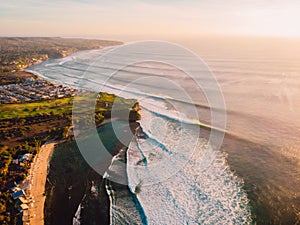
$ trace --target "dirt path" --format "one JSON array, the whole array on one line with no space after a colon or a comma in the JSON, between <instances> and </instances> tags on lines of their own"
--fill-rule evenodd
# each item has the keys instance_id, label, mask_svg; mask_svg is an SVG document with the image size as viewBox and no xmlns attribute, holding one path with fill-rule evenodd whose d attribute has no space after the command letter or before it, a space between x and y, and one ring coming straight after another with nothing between
<instances>
[{"instance_id":1,"label":"dirt path","mask_svg":"<svg viewBox=\"0 0 300 225\"><path fill-rule=\"evenodd\" d=\"M29 181L31 185L29 185L29 194L33 197L34 203L29 207L30 219L30 225L44 225L44 208L45 198L44 194L49 162L54 149L57 142L48 142L42 146L39 153L35 159L30 172L30 176L31 180Z\"/></svg>"}]
</instances>

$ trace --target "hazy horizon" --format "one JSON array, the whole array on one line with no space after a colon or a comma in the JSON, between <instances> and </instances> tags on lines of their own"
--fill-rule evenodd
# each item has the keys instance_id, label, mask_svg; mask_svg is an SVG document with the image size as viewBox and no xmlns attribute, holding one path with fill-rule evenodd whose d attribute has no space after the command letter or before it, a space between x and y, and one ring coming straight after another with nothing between
<instances>
[{"instance_id":1,"label":"hazy horizon","mask_svg":"<svg viewBox=\"0 0 300 225\"><path fill-rule=\"evenodd\" d=\"M0 38L0 116L0 182L0 224L19 224L21 219L36 224L157 224L300 224L300 0L126 0L11 0L0 2L0 37L42 37L38 38ZM80 38L123 41L75 40L43 37Z\"/></svg>"},{"instance_id":2,"label":"hazy horizon","mask_svg":"<svg viewBox=\"0 0 300 225\"><path fill-rule=\"evenodd\" d=\"M159 39L169 40L175 37L179 39L194 37L225 36L246 37L265 37L300 38L300 32L299 25L300 17L298 13L300 8L300 2L293 0L282 2L277 0L271 1L266 0L260 1L252 1L246 0L242 2L235 0L230 0L225 3L218 0L198 2L194 0L182 1L176 0L172 1L142 0L126 0L121 2L113 1L78 0L74 1L67 0L59 1L15 0L1 3L0 11L1 31L0 36L49 36L116 39L120 40Z\"/></svg>"}]
</instances>

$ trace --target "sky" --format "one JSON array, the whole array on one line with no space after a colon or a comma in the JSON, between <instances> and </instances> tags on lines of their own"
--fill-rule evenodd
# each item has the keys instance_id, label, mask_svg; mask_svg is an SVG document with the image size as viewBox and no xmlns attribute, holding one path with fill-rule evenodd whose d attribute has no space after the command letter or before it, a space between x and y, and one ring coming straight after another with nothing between
<instances>
[{"instance_id":1,"label":"sky","mask_svg":"<svg viewBox=\"0 0 300 225\"><path fill-rule=\"evenodd\" d=\"M0 36L52 36L75 37L101 37L119 39L155 38L178 37L191 37L215 35L267 36L300 38L300 0L179 0L79 0L0 0Z\"/></svg>"}]
</instances>

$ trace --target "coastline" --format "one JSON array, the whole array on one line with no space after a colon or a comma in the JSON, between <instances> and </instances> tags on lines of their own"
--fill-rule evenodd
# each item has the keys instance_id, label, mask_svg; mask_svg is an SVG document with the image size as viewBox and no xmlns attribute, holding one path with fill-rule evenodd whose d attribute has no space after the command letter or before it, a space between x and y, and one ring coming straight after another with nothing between
<instances>
[{"instance_id":1,"label":"coastline","mask_svg":"<svg viewBox=\"0 0 300 225\"><path fill-rule=\"evenodd\" d=\"M130 191L126 185L119 185L104 178L87 165L79 151L74 141L67 141L57 146L49 165L49 172L47 176L46 188L45 217L45 225L60 224L74 224L75 215L78 220L82 224L110 224L110 219L111 207L115 207L110 204L108 190L107 188L113 188L118 194L113 197L118 198L117 202L122 201L130 201L130 210L124 208L124 212L137 215L135 216L140 218L141 215L136 207L134 196ZM126 154L127 148L115 137L111 123L107 119L98 129L100 137L106 147L113 156L119 155L122 160L126 162ZM126 125L125 121L118 121L118 126L120 130L124 130L124 137L125 141L131 140L133 134L128 130L125 129ZM113 172L111 170L112 161L103 161L104 164L107 165L108 173ZM127 179L126 172L126 167L124 170L116 171L120 176L124 175ZM134 129L138 126L138 123L131 123L131 128ZM140 221L144 221L141 217Z\"/></svg>"},{"instance_id":2,"label":"coastline","mask_svg":"<svg viewBox=\"0 0 300 225\"><path fill-rule=\"evenodd\" d=\"M244 189L248 192L251 203L255 206L253 210L253 215L258 217L262 221L267 222L274 218L275 213L271 212L272 207L277 206L276 202L281 202L276 199L272 200L270 196L280 196L276 194L272 195L268 194L270 193L267 185L262 183L268 181L272 186L276 188L276 185L272 185L275 179L271 179L260 171L268 171L270 167L265 165L272 163L276 166L272 167L276 171L278 170L277 174L281 174L281 171L286 171L286 168L290 168L290 166L282 166L286 160L278 159L278 161L276 156L272 156L272 151L266 147L251 142L246 140L242 140L238 135L236 136L230 133L231 134L226 135L228 139L224 142L224 152L229 153L228 160L230 164L230 168L234 171L241 177L245 179L245 185ZM289 171L294 171L292 167L287 173L292 173ZM263 201L261 200L264 195L266 200ZM262 214L257 213L256 211L263 212ZM209 129L202 129L207 131L208 133ZM286 217L292 217L287 215L283 215ZM282 182L284 184L289 182ZM270 171L269 174L273 174ZM270 198L273 202L270 202ZM280 182L276 182L277 183L282 183ZM287 178L290 176L286 176ZM272 204L275 202L276 204Z\"/></svg>"},{"instance_id":3,"label":"coastline","mask_svg":"<svg viewBox=\"0 0 300 225\"><path fill-rule=\"evenodd\" d=\"M1 187L6 194L1 196L1 207L0 224L4 221L8 222L12 221L25 222L32 224L44 224L44 220L46 212L45 206L47 177L49 170L49 163L56 144L65 140L63 129L68 126L69 116L67 113L53 113L48 106L41 110L40 104L48 105L49 101L44 101L34 97L28 100L20 101L16 98L11 97L8 101L2 104L6 106L6 103L15 103L16 111L11 110L13 115L4 121L0 120L6 125L1 127L1 134L3 142L0 147L4 149L2 154L9 159L5 163L6 169L5 174L1 179ZM18 88L21 83L38 79L38 76L26 70L31 67L35 66L49 59L63 58L77 52L89 50L101 49L121 44L123 42L95 40L93 43L84 44L84 40L78 40L79 44L75 52L71 44L72 52L67 51L62 55L53 56L41 59L28 55L23 55L23 50L19 47L17 56L24 57L16 59L14 63L4 63L13 66L20 64L17 69L9 67L3 76L1 76L1 85L14 85L17 87L9 94L0 96L6 98L17 95L19 88ZM9 190L11 185L16 186L16 190L21 189L24 197L10 202L13 189ZM23 103L33 104L37 104L36 113L31 115L30 109L24 109L25 115L21 114ZM26 159L24 164L19 158L25 153L30 155L30 159ZM10 49L8 60L13 60L16 54ZM37 89L33 84L29 87L35 90L30 96L36 96ZM94 46L94 42L101 43L101 45ZM22 38L17 38L13 41L21 41ZM20 99L25 99L24 95L20 95ZM50 141L58 138L58 141ZM53 101L59 99L54 97ZM41 147L40 143L45 143ZM53 107L54 112L57 109ZM26 59L30 60L29 64ZM57 48L54 52L58 52ZM10 44L5 46L10 47Z\"/></svg>"},{"instance_id":4,"label":"coastline","mask_svg":"<svg viewBox=\"0 0 300 225\"><path fill-rule=\"evenodd\" d=\"M33 200L29 208L30 220L31 225L44 225L44 206L46 197L45 196L45 188L48 171L49 162L54 151L55 146L60 142L50 141L45 143L45 144L41 146L40 151L36 156L32 165L29 176L29 182L27 191L29 195Z\"/></svg>"}]
</instances>

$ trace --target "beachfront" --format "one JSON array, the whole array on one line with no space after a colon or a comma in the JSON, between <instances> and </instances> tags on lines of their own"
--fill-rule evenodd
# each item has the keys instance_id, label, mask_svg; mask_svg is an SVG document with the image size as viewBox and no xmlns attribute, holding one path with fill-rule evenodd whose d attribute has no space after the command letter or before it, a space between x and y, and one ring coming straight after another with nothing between
<instances>
[{"instance_id":1,"label":"beachfront","mask_svg":"<svg viewBox=\"0 0 300 225\"><path fill-rule=\"evenodd\" d=\"M29 220L26 224L37 225L44 225L44 205L46 196L44 195L47 176L48 170L49 161L51 157L57 142L46 142L40 149L40 151L34 160L28 177L23 183L20 187L25 190L27 198L29 199L28 203L29 205L28 209L22 210L24 211L28 210Z\"/></svg>"}]
</instances>

